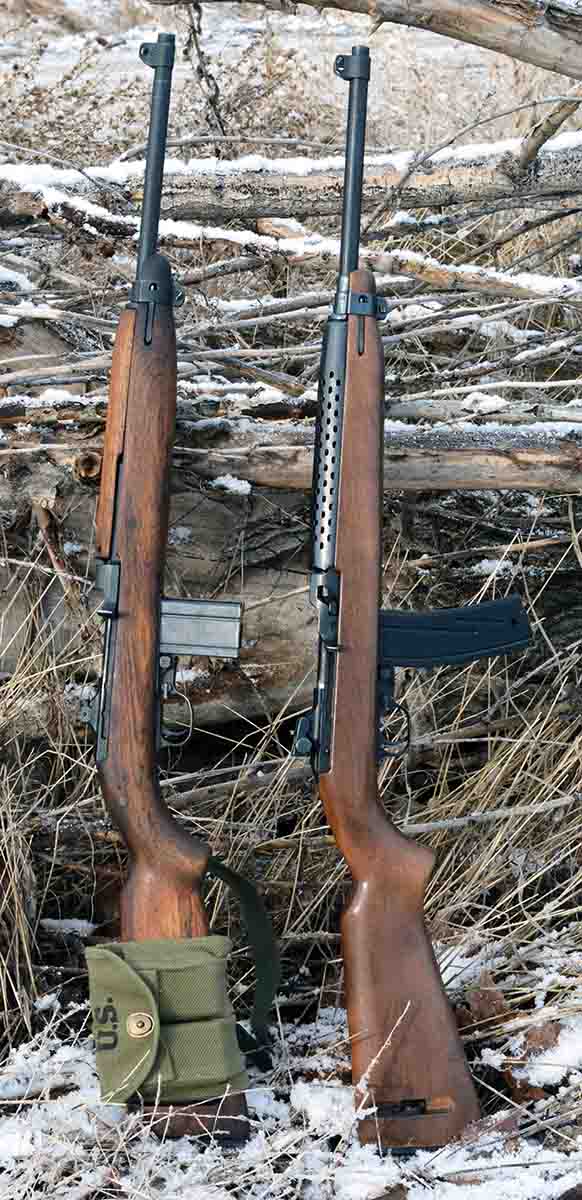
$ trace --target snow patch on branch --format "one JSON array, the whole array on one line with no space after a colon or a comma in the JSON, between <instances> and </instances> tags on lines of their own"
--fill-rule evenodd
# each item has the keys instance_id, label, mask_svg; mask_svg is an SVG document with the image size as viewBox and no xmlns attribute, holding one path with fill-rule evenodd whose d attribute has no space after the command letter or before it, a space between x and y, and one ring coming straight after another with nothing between
<instances>
[{"instance_id":1,"label":"snow patch on branch","mask_svg":"<svg viewBox=\"0 0 582 1200\"><path fill-rule=\"evenodd\" d=\"M219 476L210 482L210 486L215 489L223 490L240 495L245 496L249 495L252 489L251 485L248 481L237 478L229 474Z\"/></svg>"},{"instance_id":2,"label":"snow patch on branch","mask_svg":"<svg viewBox=\"0 0 582 1200\"><path fill-rule=\"evenodd\" d=\"M305 178L328 172L344 173L344 157L337 155L316 158L302 155L277 158L251 153L236 159L219 159L213 156L184 159L170 157L165 161L164 173L166 178L232 177L259 174L272 176ZM93 183L125 185L144 178L145 160L123 161L116 159L106 166L87 166L80 170L39 162L30 164L6 163L0 165L0 182L15 185L25 192L37 191L49 187L72 187L79 191L88 191ZM517 156L522 146L522 138L511 138L487 143L467 143L453 148L447 147L437 151L426 160L432 165L451 165L494 160L506 155ZM403 150L382 154L367 154L365 161L366 170L371 175L376 171L408 172L419 158L418 151ZM574 131L560 134L548 141L541 151L543 155L582 151L582 131ZM403 214L399 213L393 217L401 223Z\"/></svg>"},{"instance_id":3,"label":"snow patch on branch","mask_svg":"<svg viewBox=\"0 0 582 1200\"><path fill-rule=\"evenodd\" d=\"M0 265L0 284L5 283L10 283L15 284L19 290L29 292L34 290L34 286L26 275L11 268L5 268Z\"/></svg>"}]
</instances>

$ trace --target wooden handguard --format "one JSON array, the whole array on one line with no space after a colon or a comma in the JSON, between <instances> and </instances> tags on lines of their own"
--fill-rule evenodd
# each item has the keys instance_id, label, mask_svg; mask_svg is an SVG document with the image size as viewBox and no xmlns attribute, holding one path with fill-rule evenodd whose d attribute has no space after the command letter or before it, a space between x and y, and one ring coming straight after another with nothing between
<instances>
[{"instance_id":1,"label":"wooden handguard","mask_svg":"<svg viewBox=\"0 0 582 1200\"><path fill-rule=\"evenodd\" d=\"M377 713L378 613L380 605L380 542L382 490L383 414L383 352L375 318L349 315L347 365L341 452L341 475L335 563L340 574L339 647L336 668L331 770L320 777L320 795L339 847L353 873L354 891L342 917L342 941L353 1075L359 1109L375 1105L375 1114L359 1121L359 1140L387 1147L440 1147L479 1117L478 1101L424 922L424 894L433 867L434 853L402 836L385 815L378 798L376 757ZM352 292L376 292L371 273L358 270L349 277Z\"/></svg>"}]
</instances>

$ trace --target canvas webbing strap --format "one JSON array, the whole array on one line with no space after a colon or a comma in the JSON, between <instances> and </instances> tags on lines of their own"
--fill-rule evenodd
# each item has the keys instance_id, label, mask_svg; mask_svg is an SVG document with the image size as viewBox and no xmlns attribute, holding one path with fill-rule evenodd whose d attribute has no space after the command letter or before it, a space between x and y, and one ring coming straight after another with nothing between
<instances>
[{"instance_id":1,"label":"canvas webbing strap","mask_svg":"<svg viewBox=\"0 0 582 1200\"><path fill-rule=\"evenodd\" d=\"M280 959L278 947L271 921L259 892L250 881L214 856L210 856L207 871L227 885L238 899L255 963L256 978L251 1025L257 1043L253 1042L242 1028L238 1027L241 1047L261 1069L268 1069L271 1060L267 1050L270 1044L269 1027L269 1016L280 980Z\"/></svg>"}]
</instances>

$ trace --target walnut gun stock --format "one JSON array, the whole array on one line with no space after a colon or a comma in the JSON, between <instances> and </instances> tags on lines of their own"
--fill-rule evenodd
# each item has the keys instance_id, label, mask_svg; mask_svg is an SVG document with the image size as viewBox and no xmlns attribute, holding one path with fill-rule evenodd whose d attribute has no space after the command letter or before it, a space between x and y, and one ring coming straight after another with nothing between
<instances>
[{"instance_id":1,"label":"walnut gun stock","mask_svg":"<svg viewBox=\"0 0 582 1200\"><path fill-rule=\"evenodd\" d=\"M468 661L525 645L529 628L518 598L440 613L410 614L379 611L381 579L381 526L384 394L384 359L377 321L383 310L371 273L357 269L369 57L368 48L356 47L336 60L336 73L350 82L341 262L335 303L326 328L321 362L313 485L311 597L319 618L318 672L312 712L298 723L295 752L310 755L327 818L353 877L353 891L341 923L353 1079L363 1114L359 1121L359 1140L392 1149L440 1147L479 1116L478 1101L424 921L424 896L435 858L432 852L401 835L387 818L378 798L377 759L394 748L381 743L379 712L392 706L394 665Z\"/></svg>"},{"instance_id":2,"label":"walnut gun stock","mask_svg":"<svg viewBox=\"0 0 582 1200\"><path fill-rule=\"evenodd\" d=\"M161 700L173 689L179 654L236 657L239 649L241 605L237 603L162 598L168 523L169 478L176 412L176 342L173 307L179 300L167 260L156 251L175 38L161 33L156 43L141 46L141 60L155 69L137 272L129 303L121 316L114 349L97 520L98 585L104 594L100 612L106 624L102 680L89 718L95 729L98 774L106 805L129 848L130 868L121 897L121 939L113 953L102 947L93 952L92 994L113 993L92 1008L97 1026L103 1013L121 1011L115 989L133 988L143 1012L128 1012L123 1033L135 1086L118 1077L104 1051L121 1046L121 1018L97 1036L97 1049L102 1055L101 1081L124 1100L140 1086L140 1097L151 1104L157 1095L182 1105L170 1120L169 1132L180 1135L189 1132L242 1137L248 1133L244 1092L246 1077L223 981L228 940L210 934L200 890L207 868L231 885L253 918L248 940L262 952L272 979L263 984L262 1013L254 1013L255 1026L264 1034L270 998L277 975L277 955L266 914L251 885L210 856L207 844L187 834L170 814L161 797L156 756L161 743L175 744L176 735L161 724ZM186 1102L213 1097L187 1111ZM205 994L208 1009L199 1009Z\"/></svg>"}]
</instances>

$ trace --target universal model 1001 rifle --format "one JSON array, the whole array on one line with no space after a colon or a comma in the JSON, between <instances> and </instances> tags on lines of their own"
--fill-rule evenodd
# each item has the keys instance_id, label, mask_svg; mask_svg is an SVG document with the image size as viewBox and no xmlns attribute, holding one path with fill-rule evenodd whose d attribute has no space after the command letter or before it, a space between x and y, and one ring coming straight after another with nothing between
<instances>
[{"instance_id":1,"label":"universal model 1001 rifle","mask_svg":"<svg viewBox=\"0 0 582 1200\"><path fill-rule=\"evenodd\" d=\"M173 688L179 654L201 654L232 658L239 654L241 606L237 603L162 598L163 575L168 527L169 476L176 410L176 339L172 306L179 301L167 260L156 250L175 38L161 33L156 43L141 46L141 60L155 69L136 283L120 320L114 350L97 519L98 585L105 595L100 610L106 624L101 686L88 718L95 728L98 774L106 804L130 851L129 874L121 895L121 941L87 950L98 1067L104 1097L153 1106L164 1116L172 1105L171 1134L190 1132L240 1138L248 1134L244 1090L247 1078L224 982L228 939L210 934L200 890L207 870L234 887L245 910L249 938L257 954L258 985L252 1022L259 1042L265 1042L268 1008L278 978L277 951L265 912L253 887L210 855L207 844L191 836L173 819L161 797L156 757L160 744L175 744L176 736L161 723L161 701Z\"/></svg>"},{"instance_id":2,"label":"universal model 1001 rifle","mask_svg":"<svg viewBox=\"0 0 582 1200\"><path fill-rule=\"evenodd\" d=\"M440 612L406 613L379 610L381 575L381 511L383 482L384 357L377 322L386 307L377 296L372 273L357 269L369 62L369 49L357 46L334 62L337 75L350 82L340 269L334 305L326 327L321 360L313 484L311 598L318 614L319 654L313 710L299 722L295 753L309 754L327 817L353 878L353 894L343 914L341 928L353 1077L363 1117L359 1121L359 1140L390 1148L439 1147L479 1116L477 1097L423 919L424 895L433 866L434 853L404 837L388 819L378 799L377 760L394 749L380 735L380 714L394 706L394 667L464 663L527 645L529 627L518 597Z\"/></svg>"}]
</instances>

